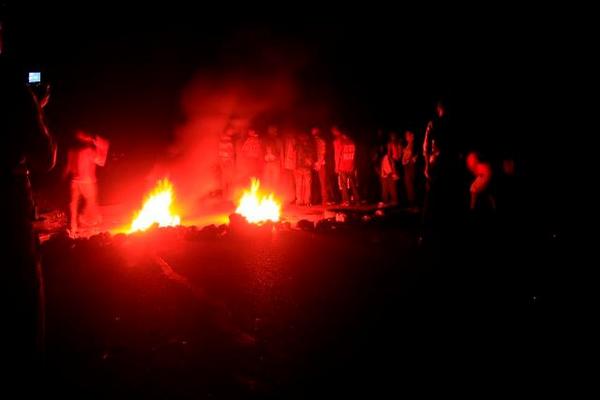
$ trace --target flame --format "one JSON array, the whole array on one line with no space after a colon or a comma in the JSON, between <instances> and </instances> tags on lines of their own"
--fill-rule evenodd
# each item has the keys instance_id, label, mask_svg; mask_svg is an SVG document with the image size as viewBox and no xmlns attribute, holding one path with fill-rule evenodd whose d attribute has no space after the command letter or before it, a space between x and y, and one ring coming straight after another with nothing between
<instances>
[{"instance_id":1,"label":"flame","mask_svg":"<svg viewBox=\"0 0 600 400\"><path fill-rule=\"evenodd\" d=\"M267 196L259 194L260 181L256 178L252 178L250 191L245 190L239 202L236 212L237 213L245 217L248 222L253 223L257 223L269 221L277 222L280 218L281 204L274 197L273 192Z\"/></svg>"},{"instance_id":2,"label":"flame","mask_svg":"<svg viewBox=\"0 0 600 400\"><path fill-rule=\"evenodd\" d=\"M171 211L174 196L172 183L167 179L163 179L158 181L156 186L146 198L140 211L135 215L128 233L146 230L156 223L159 227L174 226L180 225L180 216L175 214Z\"/></svg>"}]
</instances>

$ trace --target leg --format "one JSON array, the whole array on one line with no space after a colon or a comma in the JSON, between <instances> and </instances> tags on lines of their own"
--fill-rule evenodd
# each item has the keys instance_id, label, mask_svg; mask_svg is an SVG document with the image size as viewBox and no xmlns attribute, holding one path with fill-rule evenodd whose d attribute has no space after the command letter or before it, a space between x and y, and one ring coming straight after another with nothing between
<instances>
[{"instance_id":1,"label":"leg","mask_svg":"<svg viewBox=\"0 0 600 400\"><path fill-rule=\"evenodd\" d=\"M300 170L296 170L294 171L295 183L295 200L298 205L302 204L303 199L302 198L302 191L303 187L302 182L302 174Z\"/></svg>"},{"instance_id":2,"label":"leg","mask_svg":"<svg viewBox=\"0 0 600 400\"><path fill-rule=\"evenodd\" d=\"M3 354L3 361L9 366L8 375L13 385L12 377L29 382L35 381L41 372L44 341L44 303L43 280L33 232L29 223L16 224L9 223L10 229L3 232L11 236L2 238L5 242L2 246L3 261L2 301L0 308L3 318L3 338L6 344ZM26 393L31 389L21 385L19 392Z\"/></svg>"},{"instance_id":3,"label":"leg","mask_svg":"<svg viewBox=\"0 0 600 400\"><path fill-rule=\"evenodd\" d=\"M276 192L281 192L281 168L279 162L275 162L272 166L272 190Z\"/></svg>"},{"instance_id":4,"label":"leg","mask_svg":"<svg viewBox=\"0 0 600 400\"><path fill-rule=\"evenodd\" d=\"M304 192L304 196L305 204L310 205L311 203L311 196L312 192L311 189L312 181L311 170L307 170L304 172L305 176L304 183L305 187Z\"/></svg>"},{"instance_id":5,"label":"leg","mask_svg":"<svg viewBox=\"0 0 600 400\"><path fill-rule=\"evenodd\" d=\"M89 225L94 225L100 222L100 216L98 211L97 198L97 183L93 182L88 183L79 183L79 188L81 197L85 200L85 206L83 214L85 218L84 217L84 222Z\"/></svg>"},{"instance_id":6,"label":"leg","mask_svg":"<svg viewBox=\"0 0 600 400\"><path fill-rule=\"evenodd\" d=\"M303 205L307 204L306 203L306 174L304 173L304 169L299 171L300 179L300 198L296 200L298 201Z\"/></svg>"},{"instance_id":7,"label":"leg","mask_svg":"<svg viewBox=\"0 0 600 400\"><path fill-rule=\"evenodd\" d=\"M325 183L326 188L328 195L328 201L331 202L335 202L336 200L336 194L334 188L334 186L331 179L332 175L331 176L331 171L324 167Z\"/></svg>"},{"instance_id":8,"label":"leg","mask_svg":"<svg viewBox=\"0 0 600 400\"><path fill-rule=\"evenodd\" d=\"M413 208L415 201L415 186L414 188L415 169L413 164L409 164L405 167L404 182L408 205Z\"/></svg>"},{"instance_id":9,"label":"leg","mask_svg":"<svg viewBox=\"0 0 600 400\"><path fill-rule=\"evenodd\" d=\"M356 178L354 172L348 174L348 179L354 198L355 203L360 201L360 197L358 191L358 186L356 180Z\"/></svg>"},{"instance_id":10,"label":"leg","mask_svg":"<svg viewBox=\"0 0 600 400\"><path fill-rule=\"evenodd\" d=\"M329 199L328 194L327 179L325 166L322 166L318 172L321 196L321 201L325 206Z\"/></svg>"},{"instance_id":11,"label":"leg","mask_svg":"<svg viewBox=\"0 0 600 400\"><path fill-rule=\"evenodd\" d=\"M80 194L79 187L77 182L71 181L70 192L69 217L69 228L73 234L78 230L78 211Z\"/></svg>"},{"instance_id":12,"label":"leg","mask_svg":"<svg viewBox=\"0 0 600 400\"><path fill-rule=\"evenodd\" d=\"M285 186L285 190L284 192L286 197L287 197L286 201L291 202L295 201L295 177L294 170L291 170L287 169L285 170L284 171L284 177L283 182Z\"/></svg>"},{"instance_id":13,"label":"leg","mask_svg":"<svg viewBox=\"0 0 600 400\"><path fill-rule=\"evenodd\" d=\"M387 203L388 199L388 178L386 177L380 177L381 187L381 202L383 203Z\"/></svg>"},{"instance_id":14,"label":"leg","mask_svg":"<svg viewBox=\"0 0 600 400\"><path fill-rule=\"evenodd\" d=\"M221 183L222 199L228 199L230 195L231 185L232 185L233 175L234 169L233 162L229 161L222 161L221 164Z\"/></svg>"},{"instance_id":15,"label":"leg","mask_svg":"<svg viewBox=\"0 0 600 400\"><path fill-rule=\"evenodd\" d=\"M264 186L267 190L274 191L276 186L276 169L279 165L273 162L266 163L263 176L264 176L263 181Z\"/></svg>"},{"instance_id":16,"label":"leg","mask_svg":"<svg viewBox=\"0 0 600 400\"><path fill-rule=\"evenodd\" d=\"M338 181L342 197L342 201L345 203L349 203L348 184L348 176L346 173L340 172L338 175Z\"/></svg>"},{"instance_id":17,"label":"leg","mask_svg":"<svg viewBox=\"0 0 600 400\"><path fill-rule=\"evenodd\" d=\"M87 202L88 210L92 224L99 224L101 221L101 215L99 211L98 200L98 186L96 182L88 184L88 189Z\"/></svg>"},{"instance_id":18,"label":"leg","mask_svg":"<svg viewBox=\"0 0 600 400\"><path fill-rule=\"evenodd\" d=\"M389 181L390 189L389 187L390 192L391 202L392 205L397 205L398 203L398 195L397 191L398 181L393 178L394 177L389 177Z\"/></svg>"}]
</instances>

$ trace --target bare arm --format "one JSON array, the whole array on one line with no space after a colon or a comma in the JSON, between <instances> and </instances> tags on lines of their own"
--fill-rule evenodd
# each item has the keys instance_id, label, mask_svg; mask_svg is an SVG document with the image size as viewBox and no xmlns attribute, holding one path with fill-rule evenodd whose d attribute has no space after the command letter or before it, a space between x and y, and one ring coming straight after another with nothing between
<instances>
[{"instance_id":1,"label":"bare arm","mask_svg":"<svg viewBox=\"0 0 600 400\"><path fill-rule=\"evenodd\" d=\"M96 154L94 162L99 166L103 166L105 165L109 147L109 141L105 139L100 136L96 135L93 139L96 150Z\"/></svg>"},{"instance_id":2,"label":"bare arm","mask_svg":"<svg viewBox=\"0 0 600 400\"><path fill-rule=\"evenodd\" d=\"M33 117L28 128L29 140L30 145L27 151L27 162L34 168L43 171L48 171L52 169L56 162L57 146L48 129L42 107L46 105L48 101L49 93L40 101L34 92L30 89Z\"/></svg>"},{"instance_id":3,"label":"bare arm","mask_svg":"<svg viewBox=\"0 0 600 400\"><path fill-rule=\"evenodd\" d=\"M429 177L429 166L430 156L429 139L431 130L433 126L432 120L431 122L430 120L426 128L424 140L423 145L423 153L425 165L424 172L425 177L428 179Z\"/></svg>"}]
</instances>

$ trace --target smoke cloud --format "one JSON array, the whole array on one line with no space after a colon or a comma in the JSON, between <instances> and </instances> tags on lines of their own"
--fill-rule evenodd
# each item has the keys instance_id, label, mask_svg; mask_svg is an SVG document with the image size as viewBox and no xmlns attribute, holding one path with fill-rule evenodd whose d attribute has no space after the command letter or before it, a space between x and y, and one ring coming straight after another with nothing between
<instances>
[{"instance_id":1,"label":"smoke cloud","mask_svg":"<svg viewBox=\"0 0 600 400\"><path fill-rule=\"evenodd\" d=\"M152 181L167 175L174 182L182 207L188 214L198 215L214 193L219 189L218 160L218 144L220 135L228 128L233 128L235 132L245 133L250 126L264 136L268 124L275 124L283 131L308 129L309 125L324 118L328 108L321 102L312 100L307 102L299 75L306 66L310 58L304 51L288 46L285 50L271 44L247 45L247 39L222 57L219 62L220 69L206 68L199 70L182 92L181 106L184 119L175 132L175 141L162 160L147 177Z\"/></svg>"}]
</instances>

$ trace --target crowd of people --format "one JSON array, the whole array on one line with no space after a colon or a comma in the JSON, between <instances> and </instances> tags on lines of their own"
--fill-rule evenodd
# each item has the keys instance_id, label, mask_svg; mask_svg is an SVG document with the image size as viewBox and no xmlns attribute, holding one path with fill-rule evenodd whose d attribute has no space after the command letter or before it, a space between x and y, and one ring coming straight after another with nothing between
<instances>
[{"instance_id":1,"label":"crowd of people","mask_svg":"<svg viewBox=\"0 0 600 400\"><path fill-rule=\"evenodd\" d=\"M348 131L336 124L327 130L315 125L304 132L281 132L277 126L269 125L264 136L252 127L246 130L229 127L220 135L218 152L219 158L218 169L220 180L220 190L224 198L232 198L232 188L245 184L253 177L260 178L262 187L268 191L274 191L291 204L306 206L320 203L325 207L336 205L347 206L363 204L374 200L378 207L402 207L416 213L422 210L427 214L436 208L458 207L468 209L493 211L496 206L494 189L493 168L475 151L464 153L453 146L453 138L446 125L446 111L442 103L437 103L433 119L424 122L422 132L406 129L402 135L393 130L385 136L381 130L373 138L369 151L364 151ZM369 158L368 163L356 161L360 156ZM465 178L468 172L472 178ZM463 199L459 200L461 190Z\"/></svg>"}]
</instances>

